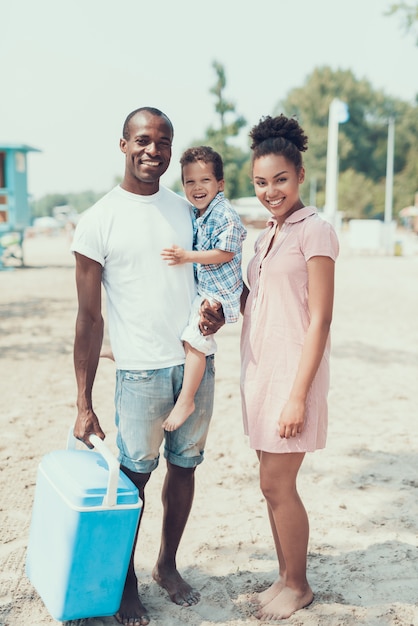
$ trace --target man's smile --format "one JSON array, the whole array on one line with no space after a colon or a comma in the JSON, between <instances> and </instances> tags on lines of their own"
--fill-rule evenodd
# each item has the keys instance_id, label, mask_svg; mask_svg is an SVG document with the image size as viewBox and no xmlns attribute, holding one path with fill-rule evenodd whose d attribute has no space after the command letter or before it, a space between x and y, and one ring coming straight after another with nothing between
<instances>
[{"instance_id":1,"label":"man's smile","mask_svg":"<svg viewBox=\"0 0 418 626\"><path fill-rule=\"evenodd\" d=\"M161 161L148 160L140 159L139 164L141 165L145 165L151 167L157 167L161 165Z\"/></svg>"}]
</instances>

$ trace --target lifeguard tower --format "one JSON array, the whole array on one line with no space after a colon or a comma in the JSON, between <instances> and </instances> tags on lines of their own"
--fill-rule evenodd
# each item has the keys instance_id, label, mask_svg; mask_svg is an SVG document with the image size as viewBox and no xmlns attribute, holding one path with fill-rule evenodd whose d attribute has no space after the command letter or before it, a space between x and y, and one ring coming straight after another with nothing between
<instances>
[{"instance_id":1,"label":"lifeguard tower","mask_svg":"<svg viewBox=\"0 0 418 626\"><path fill-rule=\"evenodd\" d=\"M28 200L27 181L27 153L32 152L41 152L37 149L23 144L0 144L0 270L4 268L5 257L10 256L20 259L23 266L23 242L25 229L30 225L30 209Z\"/></svg>"}]
</instances>

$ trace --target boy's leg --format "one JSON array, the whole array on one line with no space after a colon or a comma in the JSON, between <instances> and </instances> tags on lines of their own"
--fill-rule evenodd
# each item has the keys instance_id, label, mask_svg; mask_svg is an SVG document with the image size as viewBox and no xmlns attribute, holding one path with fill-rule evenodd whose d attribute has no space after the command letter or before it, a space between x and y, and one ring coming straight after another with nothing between
<instances>
[{"instance_id":1,"label":"boy's leg","mask_svg":"<svg viewBox=\"0 0 418 626\"><path fill-rule=\"evenodd\" d=\"M163 428L167 431L172 431L180 427L193 412L195 408L194 398L202 380L206 366L206 356L201 352L194 348L185 340L184 344L186 356L182 389L174 407L170 414L163 424Z\"/></svg>"}]
</instances>

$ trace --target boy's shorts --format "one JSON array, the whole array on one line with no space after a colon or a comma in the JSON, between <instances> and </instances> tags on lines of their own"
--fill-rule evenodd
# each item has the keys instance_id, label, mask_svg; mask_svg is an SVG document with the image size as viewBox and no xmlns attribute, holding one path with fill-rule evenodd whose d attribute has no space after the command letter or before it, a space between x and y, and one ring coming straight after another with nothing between
<instances>
[{"instance_id":1,"label":"boy's shorts","mask_svg":"<svg viewBox=\"0 0 418 626\"><path fill-rule=\"evenodd\" d=\"M206 355L206 356L214 354L217 350L217 345L214 336L215 335L203 336L199 330L200 312L201 303L206 299L211 301L210 297L204 294L196 296L192 304L188 324L181 336L182 341L187 341L192 347Z\"/></svg>"},{"instance_id":2,"label":"boy's shorts","mask_svg":"<svg viewBox=\"0 0 418 626\"><path fill-rule=\"evenodd\" d=\"M195 397L195 410L177 430L168 432L163 429L162 424L171 411L181 390L184 370L184 365L154 370L117 370L116 375L115 407L116 411L115 419L118 430L117 437L117 444L119 448L119 460L122 466L139 473L150 473L158 466L161 444L165 438L164 456L172 464L180 467L191 468L195 467L203 461L204 449L213 409L214 389L214 359L213 355L206 358L206 371Z\"/></svg>"}]
</instances>

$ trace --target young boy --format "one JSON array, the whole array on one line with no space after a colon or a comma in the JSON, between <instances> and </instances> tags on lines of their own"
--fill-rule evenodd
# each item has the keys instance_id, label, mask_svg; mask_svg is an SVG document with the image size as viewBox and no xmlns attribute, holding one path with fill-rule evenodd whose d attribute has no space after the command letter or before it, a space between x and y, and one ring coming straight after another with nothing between
<instances>
[{"instance_id":1,"label":"young boy","mask_svg":"<svg viewBox=\"0 0 418 626\"><path fill-rule=\"evenodd\" d=\"M241 268L242 244L247 234L238 215L224 196L224 183L223 164L221 156L210 147L201 146L186 150L180 160L182 171L182 183L188 201L193 205L194 221L194 247L193 251L185 250L175 245L162 251L162 258L172 265L194 262L198 287L198 295L193 304L188 326L183 333L182 338L185 347L186 357L182 390L172 411L163 424L163 428L167 431L175 430L184 423L194 410L194 397L202 378L205 368L206 356L216 352L216 343L212 335L204 337L198 328L199 310L202 302L206 299L223 307L226 324L235 322L239 319L240 299L243 286Z\"/></svg>"}]
</instances>

